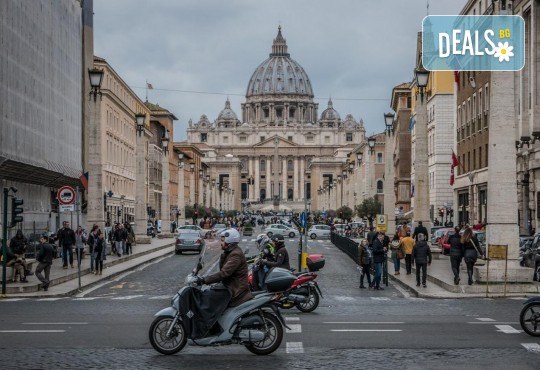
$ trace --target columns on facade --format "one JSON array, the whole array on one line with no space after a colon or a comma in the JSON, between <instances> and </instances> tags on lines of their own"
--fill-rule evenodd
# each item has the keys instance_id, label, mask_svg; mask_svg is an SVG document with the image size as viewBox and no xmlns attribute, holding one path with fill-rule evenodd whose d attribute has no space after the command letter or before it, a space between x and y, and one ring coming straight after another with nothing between
<instances>
[{"instance_id":1,"label":"columns on facade","mask_svg":"<svg viewBox=\"0 0 540 370\"><path fill-rule=\"evenodd\" d=\"M300 168L299 172L300 178L300 187L299 191L300 195L300 200L304 202L305 194L305 165L306 165L305 161L306 161L305 157L300 157Z\"/></svg>"},{"instance_id":2,"label":"columns on facade","mask_svg":"<svg viewBox=\"0 0 540 370\"><path fill-rule=\"evenodd\" d=\"M89 166L88 202L88 224L91 228L96 223L101 230L104 230L105 224L104 190L103 177L103 153L107 153L102 147L102 134L101 111L101 101L90 103L90 124L92 128L89 131L88 146L89 154L89 158L88 162ZM146 230L146 225L144 229Z\"/></svg>"},{"instance_id":3,"label":"columns on facade","mask_svg":"<svg viewBox=\"0 0 540 370\"><path fill-rule=\"evenodd\" d=\"M169 160L169 156L168 151L164 151L162 159L162 192L161 207L161 211L162 231L169 233L170 231L170 200L169 196L170 188L170 179Z\"/></svg>"},{"instance_id":4,"label":"columns on facade","mask_svg":"<svg viewBox=\"0 0 540 370\"><path fill-rule=\"evenodd\" d=\"M254 168L254 187L253 185L254 190L253 193L254 195L252 199L253 200L255 201L260 200L260 183L259 185L260 179L260 157L255 157Z\"/></svg>"},{"instance_id":5,"label":"columns on facade","mask_svg":"<svg viewBox=\"0 0 540 370\"><path fill-rule=\"evenodd\" d=\"M270 157L266 157L265 161L266 165L266 199L272 199L273 195L271 185L272 176L271 175L271 162Z\"/></svg>"},{"instance_id":6,"label":"columns on facade","mask_svg":"<svg viewBox=\"0 0 540 370\"><path fill-rule=\"evenodd\" d=\"M182 160L178 170L178 189L177 202L179 214L178 222L180 226L185 224L185 186L184 165Z\"/></svg>"},{"instance_id":7,"label":"columns on facade","mask_svg":"<svg viewBox=\"0 0 540 370\"><path fill-rule=\"evenodd\" d=\"M293 183L293 200L298 202L299 198L299 178L298 174L299 166L298 159L296 156L294 159L294 164Z\"/></svg>"},{"instance_id":8,"label":"columns on facade","mask_svg":"<svg viewBox=\"0 0 540 370\"><path fill-rule=\"evenodd\" d=\"M190 174L190 196L189 201L191 206L192 205L196 202L195 195L195 178L196 174L194 170L189 170L191 171Z\"/></svg>"},{"instance_id":9,"label":"columns on facade","mask_svg":"<svg viewBox=\"0 0 540 370\"><path fill-rule=\"evenodd\" d=\"M288 161L287 157L282 157L282 190L281 199L283 200L287 200L287 195L288 190L287 181L287 161Z\"/></svg>"},{"instance_id":10,"label":"columns on facade","mask_svg":"<svg viewBox=\"0 0 540 370\"><path fill-rule=\"evenodd\" d=\"M254 194L253 196L254 191L254 187L251 183L251 177L255 178L254 167L254 161L253 157L249 157L248 162L248 169L247 186L248 190L247 199L251 201L252 200L254 199Z\"/></svg>"}]
</instances>

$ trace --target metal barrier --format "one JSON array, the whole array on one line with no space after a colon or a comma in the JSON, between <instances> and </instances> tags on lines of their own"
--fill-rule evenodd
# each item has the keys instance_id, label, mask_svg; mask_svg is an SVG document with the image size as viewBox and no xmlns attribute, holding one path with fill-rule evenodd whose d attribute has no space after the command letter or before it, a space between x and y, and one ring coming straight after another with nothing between
<instances>
[{"instance_id":1,"label":"metal barrier","mask_svg":"<svg viewBox=\"0 0 540 370\"><path fill-rule=\"evenodd\" d=\"M331 232L330 239L333 244L339 249L350 257L356 265L358 262L358 243L346 237L333 232ZM386 255L383 264L383 270L382 283L388 286L388 258ZM374 275L373 265L371 274Z\"/></svg>"}]
</instances>

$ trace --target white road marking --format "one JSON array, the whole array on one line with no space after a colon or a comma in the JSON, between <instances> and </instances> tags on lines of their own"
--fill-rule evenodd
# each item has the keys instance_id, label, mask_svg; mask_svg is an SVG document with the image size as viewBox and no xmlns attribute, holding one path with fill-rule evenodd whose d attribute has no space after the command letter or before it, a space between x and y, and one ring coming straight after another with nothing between
<instances>
[{"instance_id":1,"label":"white road marking","mask_svg":"<svg viewBox=\"0 0 540 370\"><path fill-rule=\"evenodd\" d=\"M301 319L298 317L286 316L285 319L287 321L298 321Z\"/></svg>"},{"instance_id":2,"label":"white road marking","mask_svg":"<svg viewBox=\"0 0 540 370\"><path fill-rule=\"evenodd\" d=\"M325 247L325 249L330 250L333 248L327 247Z\"/></svg>"},{"instance_id":3,"label":"white road marking","mask_svg":"<svg viewBox=\"0 0 540 370\"><path fill-rule=\"evenodd\" d=\"M163 295L161 296L157 296L149 297L150 300L155 300L166 299L170 299L171 297L171 295Z\"/></svg>"},{"instance_id":4,"label":"white road marking","mask_svg":"<svg viewBox=\"0 0 540 370\"><path fill-rule=\"evenodd\" d=\"M402 332L402 330L400 329L332 329L329 331L336 332Z\"/></svg>"},{"instance_id":5,"label":"white road marking","mask_svg":"<svg viewBox=\"0 0 540 370\"><path fill-rule=\"evenodd\" d=\"M498 330L496 331L501 332L507 334L519 334L520 332L520 331L513 328L512 326L508 325L495 325L495 326Z\"/></svg>"},{"instance_id":6,"label":"white road marking","mask_svg":"<svg viewBox=\"0 0 540 370\"><path fill-rule=\"evenodd\" d=\"M247 242L247 239L242 239L242 242Z\"/></svg>"},{"instance_id":7,"label":"white road marking","mask_svg":"<svg viewBox=\"0 0 540 370\"><path fill-rule=\"evenodd\" d=\"M518 322L466 322L469 324L488 324L492 325L497 324L514 325L516 325L521 324Z\"/></svg>"},{"instance_id":8,"label":"white road marking","mask_svg":"<svg viewBox=\"0 0 540 370\"><path fill-rule=\"evenodd\" d=\"M475 319L483 322L493 322L497 321L495 319L487 318L477 318Z\"/></svg>"},{"instance_id":9,"label":"white road marking","mask_svg":"<svg viewBox=\"0 0 540 370\"><path fill-rule=\"evenodd\" d=\"M252 239L249 241L253 242L257 240L256 239Z\"/></svg>"},{"instance_id":10,"label":"white road marking","mask_svg":"<svg viewBox=\"0 0 540 370\"><path fill-rule=\"evenodd\" d=\"M302 328L301 324L289 324L290 329L286 329L286 333L302 333Z\"/></svg>"},{"instance_id":11,"label":"white road marking","mask_svg":"<svg viewBox=\"0 0 540 370\"><path fill-rule=\"evenodd\" d=\"M318 240L319 243L323 243L325 241L321 240Z\"/></svg>"},{"instance_id":12,"label":"white road marking","mask_svg":"<svg viewBox=\"0 0 540 370\"><path fill-rule=\"evenodd\" d=\"M303 343L301 342L287 342L286 345L286 353L304 353Z\"/></svg>"},{"instance_id":13,"label":"white road marking","mask_svg":"<svg viewBox=\"0 0 540 370\"><path fill-rule=\"evenodd\" d=\"M335 299L333 300L344 302L350 302L355 301L357 300L353 297L345 296L335 296L331 298Z\"/></svg>"},{"instance_id":14,"label":"white road marking","mask_svg":"<svg viewBox=\"0 0 540 370\"><path fill-rule=\"evenodd\" d=\"M55 298L45 298L37 299L37 301L55 301L67 298L65 297L59 297Z\"/></svg>"},{"instance_id":15,"label":"white road marking","mask_svg":"<svg viewBox=\"0 0 540 370\"><path fill-rule=\"evenodd\" d=\"M0 330L0 333L61 333L65 332L65 330Z\"/></svg>"},{"instance_id":16,"label":"white road marking","mask_svg":"<svg viewBox=\"0 0 540 370\"><path fill-rule=\"evenodd\" d=\"M413 298L409 292L397 284L393 284L391 285L402 294L404 298Z\"/></svg>"},{"instance_id":17,"label":"white road marking","mask_svg":"<svg viewBox=\"0 0 540 370\"><path fill-rule=\"evenodd\" d=\"M126 296L116 297L110 298L113 300L130 300L136 298L143 297L143 295L129 295L131 296Z\"/></svg>"},{"instance_id":18,"label":"white road marking","mask_svg":"<svg viewBox=\"0 0 540 370\"><path fill-rule=\"evenodd\" d=\"M26 323L22 323L22 325L88 325L88 323L86 322L24 322Z\"/></svg>"},{"instance_id":19,"label":"white road marking","mask_svg":"<svg viewBox=\"0 0 540 370\"><path fill-rule=\"evenodd\" d=\"M323 322L323 324L378 324L376 325L381 324L405 324L405 322Z\"/></svg>"},{"instance_id":20,"label":"white road marking","mask_svg":"<svg viewBox=\"0 0 540 370\"><path fill-rule=\"evenodd\" d=\"M382 301L390 301L391 299L387 297L369 297L373 300Z\"/></svg>"},{"instance_id":21,"label":"white road marking","mask_svg":"<svg viewBox=\"0 0 540 370\"><path fill-rule=\"evenodd\" d=\"M101 298L111 298L109 297L86 297L82 298L74 298L71 300L76 301L90 301Z\"/></svg>"},{"instance_id":22,"label":"white road marking","mask_svg":"<svg viewBox=\"0 0 540 370\"><path fill-rule=\"evenodd\" d=\"M25 300L28 298L10 298L6 299L0 299L0 302L12 302Z\"/></svg>"},{"instance_id":23,"label":"white road marking","mask_svg":"<svg viewBox=\"0 0 540 370\"><path fill-rule=\"evenodd\" d=\"M540 353L540 344L536 343L521 343L522 346L527 349L527 351L536 353Z\"/></svg>"}]
</instances>

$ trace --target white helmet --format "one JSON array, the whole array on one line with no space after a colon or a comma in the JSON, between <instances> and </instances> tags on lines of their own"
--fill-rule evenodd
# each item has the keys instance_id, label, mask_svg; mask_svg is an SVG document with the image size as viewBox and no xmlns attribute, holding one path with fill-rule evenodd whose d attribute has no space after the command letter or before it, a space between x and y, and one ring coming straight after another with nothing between
<instances>
[{"instance_id":1,"label":"white helmet","mask_svg":"<svg viewBox=\"0 0 540 370\"><path fill-rule=\"evenodd\" d=\"M240 235L238 231L235 229L231 228L226 230L221 233L221 236L224 237L224 242L227 244L239 243L240 241Z\"/></svg>"},{"instance_id":2,"label":"white helmet","mask_svg":"<svg viewBox=\"0 0 540 370\"><path fill-rule=\"evenodd\" d=\"M259 234L256 239L257 240L255 240L257 244L260 244L262 240L263 241L266 237L267 239L267 235L265 234Z\"/></svg>"}]
</instances>

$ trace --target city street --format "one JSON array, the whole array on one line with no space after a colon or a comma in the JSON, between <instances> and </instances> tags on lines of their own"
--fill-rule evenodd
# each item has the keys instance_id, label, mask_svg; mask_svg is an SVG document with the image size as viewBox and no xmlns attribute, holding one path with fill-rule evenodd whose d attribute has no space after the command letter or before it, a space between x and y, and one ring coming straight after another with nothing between
<instances>
[{"instance_id":1,"label":"city street","mask_svg":"<svg viewBox=\"0 0 540 370\"><path fill-rule=\"evenodd\" d=\"M522 299L493 300L489 299L437 300L413 298L406 292L391 285L383 291L358 290L358 273L353 262L328 241L309 240L308 253L324 253L327 261L318 278L324 295L319 308L312 314L303 314L295 309L283 311L291 330L286 334L280 349L268 357L256 357L240 346L228 346L212 348L186 347L177 355L166 357L154 351L148 341L147 332L154 313L168 305L172 296L196 262L198 254L174 255L134 270L73 297L40 299L8 299L0 301L1 322L0 357L12 360L3 362L3 368L153 368L272 368L285 367L297 369L332 367L336 368L379 367L397 366L416 369L449 368L467 368L534 369L540 360L540 341L521 332L518 320ZM219 249L216 242L211 242L208 249L206 266L216 272ZM296 266L297 238L287 240L287 245L292 261L291 266ZM250 246L250 254L256 251L253 237L243 237L241 247Z\"/></svg>"}]
</instances>

